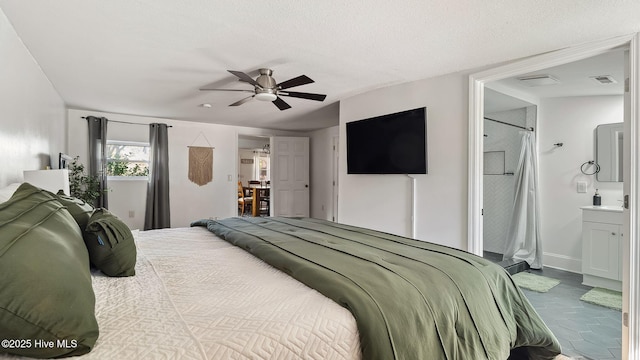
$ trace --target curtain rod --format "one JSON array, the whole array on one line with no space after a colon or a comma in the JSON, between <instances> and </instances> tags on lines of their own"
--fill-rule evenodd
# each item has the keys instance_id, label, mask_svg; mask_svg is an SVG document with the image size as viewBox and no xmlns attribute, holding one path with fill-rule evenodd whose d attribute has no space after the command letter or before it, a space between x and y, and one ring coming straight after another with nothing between
<instances>
[{"instance_id":1,"label":"curtain rod","mask_svg":"<svg viewBox=\"0 0 640 360\"><path fill-rule=\"evenodd\" d=\"M112 122L119 123L135 125L143 125L147 126L150 124L138 123L122 121L119 121L107 119L108 122ZM173 127L171 125L167 125L168 129L169 128ZM80 117L83 119L87 119L87 117Z\"/></svg>"},{"instance_id":2,"label":"curtain rod","mask_svg":"<svg viewBox=\"0 0 640 360\"><path fill-rule=\"evenodd\" d=\"M535 128L531 127L528 128L501 121L493 119L486 117L483 118L486 120L488 120L507 125L519 128L525 130L530 131L534 131L534 129Z\"/></svg>"}]
</instances>

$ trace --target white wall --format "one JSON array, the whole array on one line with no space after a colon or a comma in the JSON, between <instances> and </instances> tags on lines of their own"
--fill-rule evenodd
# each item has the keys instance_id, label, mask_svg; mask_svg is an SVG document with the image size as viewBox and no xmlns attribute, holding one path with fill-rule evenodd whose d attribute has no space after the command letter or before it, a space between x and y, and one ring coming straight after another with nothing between
<instances>
[{"instance_id":1,"label":"white wall","mask_svg":"<svg viewBox=\"0 0 640 360\"><path fill-rule=\"evenodd\" d=\"M467 203L468 79L466 73L457 73L371 91L342 101L340 116L340 156L339 221L346 223L373 228L401 235L409 235L411 231L410 213L411 209L410 184L408 177L400 175L346 175L345 132L347 122L422 106L427 106L429 174L417 176L416 213L416 238L463 249L467 249ZM622 121L622 98L618 96L606 97L577 97L540 100L537 134L538 138L541 194L541 220L545 265L580 272L581 249L580 206L589 205L596 187L601 191L604 205L617 205L622 193L621 183L597 183L593 177L580 174L580 166L583 162L594 159L593 146L593 131L598 124ZM577 180L587 180L588 193L576 194ZM553 147L558 141L566 144L561 148Z\"/></svg>"},{"instance_id":2,"label":"white wall","mask_svg":"<svg viewBox=\"0 0 640 360\"><path fill-rule=\"evenodd\" d=\"M64 102L15 32L1 9L0 11L0 152L3 156L3 162L0 168L0 187L23 180L23 170L32 170L43 169L47 166L58 167L58 152L66 152L66 111Z\"/></svg>"},{"instance_id":3,"label":"white wall","mask_svg":"<svg viewBox=\"0 0 640 360\"><path fill-rule=\"evenodd\" d=\"M248 149L238 149L239 157L238 162L239 160L238 169L238 181L241 181L243 185L247 185L249 180L253 180L255 177L255 166L256 166L255 162L250 164L243 164L239 161L242 159L249 159L254 160L254 150Z\"/></svg>"},{"instance_id":4,"label":"white wall","mask_svg":"<svg viewBox=\"0 0 640 360\"><path fill-rule=\"evenodd\" d=\"M367 227L405 236L411 234L411 179L404 175L348 175L346 168L346 151L345 126L347 122L424 106L427 106L427 133L428 175L416 175L416 238L463 249L467 249L467 182L468 120L468 73L456 73L375 90L341 101L340 112L340 176L338 220L344 223Z\"/></svg>"},{"instance_id":5,"label":"white wall","mask_svg":"<svg viewBox=\"0 0 640 360\"><path fill-rule=\"evenodd\" d=\"M581 272L581 256L582 252L581 231L581 206L591 205L594 192L597 187L602 195L602 205L619 205L622 198L622 183L598 182L595 177L582 174L579 168L584 162L595 159L594 144L594 131L598 124L623 122L623 96L589 96L542 99L539 107L538 132L539 172L541 227L545 265L561 268L576 272ZM587 182L587 193L577 193L577 181ZM565 146L557 147L552 144L562 142Z\"/></svg>"},{"instance_id":6,"label":"white wall","mask_svg":"<svg viewBox=\"0 0 640 360\"><path fill-rule=\"evenodd\" d=\"M171 227L187 227L192 221L204 218L221 218L235 216L237 207L238 134L253 135L280 135L291 136L296 133L192 122L70 109L68 113L69 135L69 154L73 156L80 155L82 162L87 160L87 121L81 118L89 115L106 117L110 120L131 122L136 124L121 124L109 122L107 139L115 140L148 141L148 126L138 125L156 122L165 123L172 126L169 130L170 198L171 206ZM134 181L109 181L109 209L132 228L143 228L146 196L146 182ZM210 146L215 148L213 152L213 181L200 187L188 180L188 146ZM134 211L136 215L130 219L128 211Z\"/></svg>"},{"instance_id":7,"label":"white wall","mask_svg":"<svg viewBox=\"0 0 640 360\"><path fill-rule=\"evenodd\" d=\"M310 217L329 220L334 216L333 201L333 165L334 167L333 141L334 137L339 137L339 126L336 126L319 130L310 133L310 176L311 180L310 189Z\"/></svg>"}]
</instances>

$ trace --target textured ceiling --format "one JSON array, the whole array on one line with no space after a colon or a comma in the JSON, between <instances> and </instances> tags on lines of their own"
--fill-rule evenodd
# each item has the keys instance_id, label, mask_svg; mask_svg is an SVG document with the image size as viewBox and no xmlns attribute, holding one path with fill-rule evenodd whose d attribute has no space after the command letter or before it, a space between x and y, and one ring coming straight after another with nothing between
<instances>
[{"instance_id":1,"label":"textured ceiling","mask_svg":"<svg viewBox=\"0 0 640 360\"><path fill-rule=\"evenodd\" d=\"M300 130L316 129L336 124L339 100L372 89L524 57L582 43L640 31L640 1L566 0L509 1L503 0L446 0L394 1L372 0L339 1L283 0L257 1L165 0L0 0L0 7L36 60L69 107L119 113L244 126ZM271 104L254 100L237 107L227 106L245 96L242 92L201 92L201 86L251 90L248 84L239 82L226 69L244 71L255 77L260 67L272 68L277 82L305 74L316 81L290 90L328 94L324 102L286 98L292 109L281 111ZM211 108L197 107L203 103L211 103Z\"/></svg>"},{"instance_id":2,"label":"textured ceiling","mask_svg":"<svg viewBox=\"0 0 640 360\"><path fill-rule=\"evenodd\" d=\"M520 108L531 104L500 93L516 94L531 101L539 102L542 98L576 96L624 95L624 49L615 49L600 55L530 73L492 82L487 84L489 89L485 89L485 112L489 113ZM519 80L519 78L539 75L548 75L556 79L558 83L542 86L531 86ZM615 81L606 85L595 81L591 77L608 75Z\"/></svg>"}]
</instances>

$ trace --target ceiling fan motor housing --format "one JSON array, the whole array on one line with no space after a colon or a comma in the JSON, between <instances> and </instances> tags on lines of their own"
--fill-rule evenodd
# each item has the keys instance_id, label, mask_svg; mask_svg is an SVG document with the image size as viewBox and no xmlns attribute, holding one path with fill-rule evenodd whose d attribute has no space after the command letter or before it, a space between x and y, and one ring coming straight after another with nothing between
<instances>
[{"instance_id":1,"label":"ceiling fan motor housing","mask_svg":"<svg viewBox=\"0 0 640 360\"><path fill-rule=\"evenodd\" d=\"M276 100L277 96L277 84L275 80L271 75L273 70L263 68L259 70L261 75L255 80L260 86L255 86L255 93L256 91L255 99L263 101L272 101Z\"/></svg>"}]
</instances>

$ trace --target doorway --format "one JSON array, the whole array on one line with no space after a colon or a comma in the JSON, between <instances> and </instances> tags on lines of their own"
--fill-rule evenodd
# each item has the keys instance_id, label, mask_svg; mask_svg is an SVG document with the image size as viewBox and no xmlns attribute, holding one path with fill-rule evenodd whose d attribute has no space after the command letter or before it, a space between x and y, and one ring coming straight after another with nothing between
<instances>
[{"instance_id":1,"label":"doorway","mask_svg":"<svg viewBox=\"0 0 640 360\"><path fill-rule=\"evenodd\" d=\"M270 186L271 174L271 162L270 137L243 135L238 135L238 162L237 166L238 170L237 178L238 182L238 216L251 215L268 215L270 210L269 197L266 192ZM253 204L253 191L263 196Z\"/></svg>"},{"instance_id":2,"label":"doorway","mask_svg":"<svg viewBox=\"0 0 640 360\"><path fill-rule=\"evenodd\" d=\"M501 261L509 245L507 241L509 233L515 228L511 224L514 211L515 192L518 182L516 178L521 152L521 140L524 133L529 132L535 133L537 126L537 106L533 104L486 87L485 91L484 110L483 199L483 237L484 257Z\"/></svg>"},{"instance_id":3,"label":"doorway","mask_svg":"<svg viewBox=\"0 0 640 360\"><path fill-rule=\"evenodd\" d=\"M596 56L492 82L486 84L484 106L484 204L483 243L485 251L499 252L507 238L513 241L513 236L505 236L508 229L515 229L508 223L514 202L511 196L508 204L499 203L513 192L513 180L496 174L497 154L506 161L506 174L513 174L520 146L517 125L524 125L525 113L534 115L525 128L531 129L537 140L538 185L537 190L540 217L533 215L529 219L537 219L539 226L534 235L542 244L545 265L582 274L583 257L582 224L581 208L592 204L592 197L598 190L603 200L602 205L620 208L623 195L622 177L614 179L605 175L611 175L611 156L616 154L609 149L613 142L602 143L609 138L595 132L606 124L617 123L622 134L624 83L624 49L616 49ZM540 107L540 124L535 124L535 110L527 111L531 105L507 95L525 96ZM595 149L605 149L610 153L597 155ZM504 123L490 122L491 117Z\"/></svg>"},{"instance_id":4,"label":"doorway","mask_svg":"<svg viewBox=\"0 0 640 360\"><path fill-rule=\"evenodd\" d=\"M640 115L638 111L638 84L640 77L638 70L638 50L640 43L638 35L634 34L561 50L537 56L482 72L470 76L469 157L469 176L468 251L482 256L483 246L482 230L483 194L483 115L484 88L487 83L596 56L621 47L628 47L629 53L627 60L630 82L627 83L625 95L625 134L629 135L625 145L626 166L625 179L634 181L625 181L624 195L629 205L624 212L625 221L624 228L628 238L625 245L623 264L623 303L622 354L624 359L628 359L630 354L635 356L640 348L638 341L640 306L637 296L640 284L637 274L640 269L640 250L637 246L639 226L635 206L639 198L640 184L637 176L638 170L638 161L637 157L640 135L637 130L640 123Z\"/></svg>"}]
</instances>

